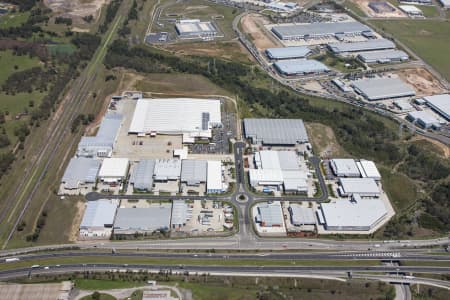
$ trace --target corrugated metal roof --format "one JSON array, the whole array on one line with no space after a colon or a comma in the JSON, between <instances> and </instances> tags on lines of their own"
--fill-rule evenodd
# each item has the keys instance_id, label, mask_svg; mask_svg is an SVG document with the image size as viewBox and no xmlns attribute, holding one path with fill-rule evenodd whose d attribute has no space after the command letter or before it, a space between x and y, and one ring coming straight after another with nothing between
<instances>
[{"instance_id":1,"label":"corrugated metal roof","mask_svg":"<svg viewBox=\"0 0 450 300\"><path fill-rule=\"evenodd\" d=\"M115 233L119 233L122 231L128 232L141 231L149 231L149 232L168 229L170 225L171 209L171 204L163 204L158 206L153 206L145 208L118 208L114 228Z\"/></svg>"},{"instance_id":2,"label":"corrugated metal roof","mask_svg":"<svg viewBox=\"0 0 450 300\"><path fill-rule=\"evenodd\" d=\"M361 53L358 54L358 57L365 62L379 61L396 60L406 60L409 58L408 54L403 51L399 50L383 50L381 51L372 51Z\"/></svg>"},{"instance_id":3,"label":"corrugated metal roof","mask_svg":"<svg viewBox=\"0 0 450 300\"><path fill-rule=\"evenodd\" d=\"M371 39L371 40L356 42L346 42L332 43L328 44L328 48L335 53L350 52L369 51L373 50L390 49L394 49L395 45L392 41L385 39Z\"/></svg>"},{"instance_id":4,"label":"corrugated metal roof","mask_svg":"<svg viewBox=\"0 0 450 300\"><path fill-rule=\"evenodd\" d=\"M119 178L123 178L127 176L128 166L129 166L129 162L128 158L105 158L100 169L99 174L98 176L102 178L109 177Z\"/></svg>"},{"instance_id":5,"label":"corrugated metal roof","mask_svg":"<svg viewBox=\"0 0 450 300\"><path fill-rule=\"evenodd\" d=\"M297 226L304 225L309 225L316 224L316 220L314 212L315 211L311 208L303 207L300 205L296 204L292 204L288 207L291 216L291 220L292 224Z\"/></svg>"},{"instance_id":6,"label":"corrugated metal roof","mask_svg":"<svg viewBox=\"0 0 450 300\"><path fill-rule=\"evenodd\" d=\"M400 97L415 96L415 90L409 85L405 83L399 78L370 78L368 79L364 79L352 82L352 85L357 92L361 94L369 100L377 100Z\"/></svg>"},{"instance_id":7,"label":"corrugated metal roof","mask_svg":"<svg viewBox=\"0 0 450 300\"><path fill-rule=\"evenodd\" d=\"M207 161L203 160L194 160L186 159L182 161L181 174L181 182L185 182L189 185L196 185L202 182L206 182L207 176Z\"/></svg>"},{"instance_id":8,"label":"corrugated metal roof","mask_svg":"<svg viewBox=\"0 0 450 300\"><path fill-rule=\"evenodd\" d=\"M288 75L299 74L316 73L325 72L331 70L327 66L320 62L316 60L296 59L292 60L284 60L275 62L274 65L278 70L280 72Z\"/></svg>"},{"instance_id":9,"label":"corrugated metal roof","mask_svg":"<svg viewBox=\"0 0 450 300\"><path fill-rule=\"evenodd\" d=\"M79 142L78 147L77 154L83 156L90 156L95 155L98 150L105 149L110 152L112 149L122 122L122 115L110 113L105 115L100 126L96 136L83 136Z\"/></svg>"},{"instance_id":10,"label":"corrugated metal roof","mask_svg":"<svg viewBox=\"0 0 450 300\"><path fill-rule=\"evenodd\" d=\"M285 145L291 145L308 142L308 136L303 121L300 119L244 119L244 129L246 138L251 138L255 144L264 143L262 144Z\"/></svg>"},{"instance_id":11,"label":"corrugated metal roof","mask_svg":"<svg viewBox=\"0 0 450 300\"><path fill-rule=\"evenodd\" d=\"M380 189L373 178L340 178L339 181L341 187L345 194L349 194L372 195L376 195L380 194Z\"/></svg>"},{"instance_id":12,"label":"corrugated metal roof","mask_svg":"<svg viewBox=\"0 0 450 300\"><path fill-rule=\"evenodd\" d=\"M270 59L278 59L299 58L303 58L307 56L311 51L308 47L304 46L300 46L296 47L273 48L266 49L266 53Z\"/></svg>"},{"instance_id":13,"label":"corrugated metal roof","mask_svg":"<svg viewBox=\"0 0 450 300\"><path fill-rule=\"evenodd\" d=\"M145 190L149 191L152 189L153 181L154 170L156 161L152 159L153 160L142 160L137 163L134 167L133 171L130 178L130 183L133 184L135 189L141 190Z\"/></svg>"},{"instance_id":14,"label":"corrugated metal roof","mask_svg":"<svg viewBox=\"0 0 450 300\"><path fill-rule=\"evenodd\" d=\"M355 176L359 177L360 173L357 167L356 163L354 159L332 159L331 161L331 165L333 170L337 176Z\"/></svg>"},{"instance_id":15,"label":"corrugated metal roof","mask_svg":"<svg viewBox=\"0 0 450 300\"><path fill-rule=\"evenodd\" d=\"M365 200L356 201L338 200L334 202L326 203L321 203L321 208L326 225L328 227L335 230L339 230L339 228L343 230L368 230L387 214L386 207L381 199L369 199Z\"/></svg>"},{"instance_id":16,"label":"corrugated metal roof","mask_svg":"<svg viewBox=\"0 0 450 300\"><path fill-rule=\"evenodd\" d=\"M438 112L445 118L449 121L450 121L450 94L442 94L438 95L428 96L424 97L424 99L427 103L427 104Z\"/></svg>"},{"instance_id":17,"label":"corrugated metal roof","mask_svg":"<svg viewBox=\"0 0 450 300\"><path fill-rule=\"evenodd\" d=\"M173 200L172 211L172 218L171 222L172 226L178 226L183 225L185 224L187 220L188 210L188 206L184 200Z\"/></svg>"},{"instance_id":18,"label":"corrugated metal roof","mask_svg":"<svg viewBox=\"0 0 450 300\"><path fill-rule=\"evenodd\" d=\"M207 190L212 190L221 191L223 190L222 175L222 166L221 161L208 161L207 166Z\"/></svg>"},{"instance_id":19,"label":"corrugated metal roof","mask_svg":"<svg viewBox=\"0 0 450 300\"><path fill-rule=\"evenodd\" d=\"M64 183L66 188L71 189L78 188L78 184L89 183L95 183L101 165L101 161L90 158L80 157L73 157L70 161L66 169L61 181Z\"/></svg>"},{"instance_id":20,"label":"corrugated metal roof","mask_svg":"<svg viewBox=\"0 0 450 300\"><path fill-rule=\"evenodd\" d=\"M360 160L360 163L365 176L364 177L372 178L377 180L381 179L381 175L373 161L364 160Z\"/></svg>"},{"instance_id":21,"label":"corrugated metal roof","mask_svg":"<svg viewBox=\"0 0 450 300\"><path fill-rule=\"evenodd\" d=\"M260 217L261 223L268 227L273 226L283 225L284 224L284 220L281 208L281 206L280 202L276 201L271 204L258 204L257 206Z\"/></svg>"},{"instance_id":22,"label":"corrugated metal roof","mask_svg":"<svg viewBox=\"0 0 450 300\"><path fill-rule=\"evenodd\" d=\"M221 124L220 101L218 100L182 98L171 98L167 99L138 99L129 129L129 133L148 133L153 132L169 134L192 133L207 131L202 129L203 116L204 112L209 114L209 120L208 124L209 128L216 124Z\"/></svg>"},{"instance_id":23,"label":"corrugated metal roof","mask_svg":"<svg viewBox=\"0 0 450 300\"><path fill-rule=\"evenodd\" d=\"M177 159L158 159L155 164L154 171L155 176L155 180L163 181L170 180L175 180L179 178L181 173L181 160Z\"/></svg>"},{"instance_id":24,"label":"corrugated metal roof","mask_svg":"<svg viewBox=\"0 0 450 300\"><path fill-rule=\"evenodd\" d=\"M321 22L319 23L296 24L294 25L284 25L274 26L272 29L273 32L283 39L290 38L310 36L319 35L332 35L342 33L346 34L351 33L359 33L365 31L372 31L369 27L361 23L357 22Z\"/></svg>"},{"instance_id":25,"label":"corrugated metal roof","mask_svg":"<svg viewBox=\"0 0 450 300\"><path fill-rule=\"evenodd\" d=\"M86 208L80 227L81 228L98 227L111 226L113 225L118 203L114 200L101 199L96 201L89 201Z\"/></svg>"}]
</instances>

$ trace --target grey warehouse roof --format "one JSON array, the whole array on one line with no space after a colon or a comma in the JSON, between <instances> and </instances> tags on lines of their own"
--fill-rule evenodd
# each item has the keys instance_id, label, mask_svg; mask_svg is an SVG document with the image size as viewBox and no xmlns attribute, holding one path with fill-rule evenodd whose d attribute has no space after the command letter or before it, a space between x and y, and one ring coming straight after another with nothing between
<instances>
[{"instance_id":1,"label":"grey warehouse roof","mask_svg":"<svg viewBox=\"0 0 450 300\"><path fill-rule=\"evenodd\" d=\"M279 59L298 58L303 58L307 56L311 51L308 47L304 46L299 46L297 47L272 48L266 49L266 53L269 58L272 59Z\"/></svg>"},{"instance_id":2,"label":"grey warehouse roof","mask_svg":"<svg viewBox=\"0 0 450 300\"><path fill-rule=\"evenodd\" d=\"M449 121L450 121L450 94L440 94L442 95L437 95L424 97L424 99L430 107L437 111L440 114Z\"/></svg>"},{"instance_id":3,"label":"grey warehouse roof","mask_svg":"<svg viewBox=\"0 0 450 300\"><path fill-rule=\"evenodd\" d=\"M284 223L283 218L281 207L279 203L274 203L270 204L263 204L258 206L257 208L261 218L261 220L265 225L269 227L273 225L280 225Z\"/></svg>"},{"instance_id":4,"label":"grey warehouse roof","mask_svg":"<svg viewBox=\"0 0 450 300\"><path fill-rule=\"evenodd\" d=\"M314 211L312 208L302 207L301 205L295 204L291 204L288 208L291 215L291 220L292 224L297 226L300 225L311 225L316 224L316 221Z\"/></svg>"},{"instance_id":5,"label":"grey warehouse roof","mask_svg":"<svg viewBox=\"0 0 450 300\"><path fill-rule=\"evenodd\" d=\"M73 189L78 188L79 183L93 183L95 182L101 165L101 161L90 158L80 157L73 157L70 161L66 169L61 181L65 183L65 187L69 189Z\"/></svg>"},{"instance_id":6,"label":"grey warehouse roof","mask_svg":"<svg viewBox=\"0 0 450 300\"><path fill-rule=\"evenodd\" d=\"M99 227L112 226L113 224L117 208L117 203L111 200L101 199L96 201L88 201L86 209L81 223L80 228Z\"/></svg>"},{"instance_id":7,"label":"grey warehouse roof","mask_svg":"<svg viewBox=\"0 0 450 300\"><path fill-rule=\"evenodd\" d=\"M96 136L83 136L80 141L78 145L78 155L82 155L90 151L90 148L98 148L105 147L112 148L114 144L118 131L121 125L122 119L122 115L109 113L105 115L102 121Z\"/></svg>"},{"instance_id":8,"label":"grey warehouse roof","mask_svg":"<svg viewBox=\"0 0 450 300\"><path fill-rule=\"evenodd\" d=\"M342 188L345 194L358 194L365 195L367 194L376 195L380 194L380 189L373 178L340 178L339 181Z\"/></svg>"},{"instance_id":9,"label":"grey warehouse roof","mask_svg":"<svg viewBox=\"0 0 450 300\"><path fill-rule=\"evenodd\" d=\"M295 59L293 60L287 60L277 61L274 65L281 73L289 75L294 74L319 73L329 71L329 68L322 63L316 60Z\"/></svg>"},{"instance_id":10,"label":"grey warehouse roof","mask_svg":"<svg viewBox=\"0 0 450 300\"><path fill-rule=\"evenodd\" d=\"M172 215L172 219L171 221L172 225L183 225L185 224L187 220L188 210L188 206L184 200L173 200Z\"/></svg>"},{"instance_id":11,"label":"grey warehouse roof","mask_svg":"<svg viewBox=\"0 0 450 300\"><path fill-rule=\"evenodd\" d=\"M149 191L152 189L153 181L153 177L155 164L155 160L142 160L136 164L134 168L129 181L133 184L135 189L141 190L145 190Z\"/></svg>"},{"instance_id":12,"label":"grey warehouse roof","mask_svg":"<svg viewBox=\"0 0 450 300\"><path fill-rule=\"evenodd\" d=\"M145 208L120 208L117 210L117 214L114 226L115 233L119 233L122 231L128 232L141 231L145 231L152 232L158 230L168 229L170 224L171 210L171 204L164 204L159 206L153 206Z\"/></svg>"},{"instance_id":13,"label":"grey warehouse roof","mask_svg":"<svg viewBox=\"0 0 450 300\"><path fill-rule=\"evenodd\" d=\"M181 182L185 182L189 185L194 185L198 184L202 182L206 182L207 174L207 161L203 160L190 160L186 159L182 161L181 174Z\"/></svg>"},{"instance_id":14,"label":"grey warehouse roof","mask_svg":"<svg viewBox=\"0 0 450 300\"><path fill-rule=\"evenodd\" d=\"M244 119L244 130L246 138L250 138L254 144L263 143L261 144L284 145L294 145L298 143L303 143L308 142L308 136L303 121L300 119Z\"/></svg>"},{"instance_id":15,"label":"grey warehouse roof","mask_svg":"<svg viewBox=\"0 0 450 300\"><path fill-rule=\"evenodd\" d=\"M272 31L282 39L300 37L300 38L309 36L320 35L333 35L338 33L342 33L346 34L351 33L356 33L366 31L372 31L369 27L358 22L322 22L318 23L299 24L293 25L287 25L273 26Z\"/></svg>"},{"instance_id":16,"label":"grey warehouse roof","mask_svg":"<svg viewBox=\"0 0 450 300\"><path fill-rule=\"evenodd\" d=\"M392 41L385 39L374 39L370 40L357 42L346 42L332 43L328 44L328 48L335 53L349 52L368 51L375 50L390 49L394 49L395 45Z\"/></svg>"},{"instance_id":17,"label":"grey warehouse roof","mask_svg":"<svg viewBox=\"0 0 450 300\"><path fill-rule=\"evenodd\" d=\"M399 50L383 50L381 51L373 51L360 53L359 52L358 57L365 62L379 62L395 60L406 60L409 58L408 54L403 51Z\"/></svg>"},{"instance_id":18,"label":"grey warehouse roof","mask_svg":"<svg viewBox=\"0 0 450 300\"><path fill-rule=\"evenodd\" d=\"M377 100L400 97L414 96L415 92L413 88L398 78L373 78L360 80L353 82L352 86L354 87L355 91L367 98L369 100Z\"/></svg>"}]
</instances>

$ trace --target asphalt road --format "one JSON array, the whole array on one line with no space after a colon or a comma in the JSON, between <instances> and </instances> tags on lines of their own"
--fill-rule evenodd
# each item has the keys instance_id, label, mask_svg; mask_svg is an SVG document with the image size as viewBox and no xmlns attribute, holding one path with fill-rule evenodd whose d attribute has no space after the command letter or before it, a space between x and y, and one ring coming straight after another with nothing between
<instances>
[{"instance_id":1,"label":"asphalt road","mask_svg":"<svg viewBox=\"0 0 450 300\"><path fill-rule=\"evenodd\" d=\"M0 280L4 280L23 277L33 276L39 274L46 274L50 275L55 274L81 272L117 271L121 270L158 272L162 272L188 274L205 274L216 275L233 274L243 276L283 276L290 277L298 275L327 274L333 274L337 277L342 277L349 273L365 272L390 274L409 273L422 273L445 274L450 272L450 268L444 267L431 267L377 266L359 267L335 266L331 267L321 266L306 267L300 266L194 266L186 265L178 266L159 264L150 265L142 264L67 264L55 266L37 266L34 268L22 268L0 271ZM392 281L403 278L397 276Z\"/></svg>"},{"instance_id":2,"label":"asphalt road","mask_svg":"<svg viewBox=\"0 0 450 300\"><path fill-rule=\"evenodd\" d=\"M94 251L81 250L77 251L66 251L56 252L38 253L14 256L22 261L53 259L56 258L81 257L137 258L179 259L220 260L224 259L241 260L259 260L263 261L272 260L290 260L294 261L301 260L313 260L346 261L350 260L367 261L377 260L388 261L437 261L446 262L450 261L450 256L446 255L436 255L415 251L400 251L346 252L313 252L299 253L291 252L273 253L269 252L255 253L189 253L163 252L126 252L116 251L113 255L111 251L97 250ZM4 258L0 260L0 264L8 264Z\"/></svg>"}]
</instances>

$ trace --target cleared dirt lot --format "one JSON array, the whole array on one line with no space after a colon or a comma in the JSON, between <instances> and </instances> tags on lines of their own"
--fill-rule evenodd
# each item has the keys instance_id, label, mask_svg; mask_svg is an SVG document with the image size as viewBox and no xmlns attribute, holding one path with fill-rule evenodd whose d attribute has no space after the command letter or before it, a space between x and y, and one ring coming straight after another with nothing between
<instances>
[{"instance_id":1,"label":"cleared dirt lot","mask_svg":"<svg viewBox=\"0 0 450 300\"><path fill-rule=\"evenodd\" d=\"M334 133L331 127L322 124L316 123L307 123L306 126L311 143L314 148L315 154L325 158L338 157L349 157L348 153L342 148L338 142Z\"/></svg>"},{"instance_id":2,"label":"cleared dirt lot","mask_svg":"<svg viewBox=\"0 0 450 300\"><path fill-rule=\"evenodd\" d=\"M110 2L110 0L43 0L44 4L55 12L60 13L63 15L77 19L80 19L86 16L92 15L96 19L99 17L102 6Z\"/></svg>"},{"instance_id":3,"label":"cleared dirt lot","mask_svg":"<svg viewBox=\"0 0 450 300\"><path fill-rule=\"evenodd\" d=\"M409 17L397 8L388 2L386 1L363 0L352 0L352 3L353 2L360 7L363 12L367 15L371 17L382 18L404 18ZM388 7L389 7L394 11L389 11L389 9L383 10L379 11L381 12L376 12L369 7L369 2L378 2L382 3L382 2L386 3Z\"/></svg>"},{"instance_id":4,"label":"cleared dirt lot","mask_svg":"<svg viewBox=\"0 0 450 300\"><path fill-rule=\"evenodd\" d=\"M275 47L282 47L283 45L273 36L268 32L266 30L264 26L269 24L267 20L263 17L255 14L250 14L243 17L241 21L242 30L250 36L252 41L258 50L264 50L268 48Z\"/></svg>"},{"instance_id":5,"label":"cleared dirt lot","mask_svg":"<svg viewBox=\"0 0 450 300\"><path fill-rule=\"evenodd\" d=\"M401 70L397 72L398 76L406 82L414 87L418 96L422 96L443 93L447 91L444 88L436 78L430 73L426 69L420 68L416 68L412 69L407 69Z\"/></svg>"},{"instance_id":6,"label":"cleared dirt lot","mask_svg":"<svg viewBox=\"0 0 450 300\"><path fill-rule=\"evenodd\" d=\"M229 60L238 61L246 63L253 61L253 58L249 54L245 48L238 42L234 41L227 42L211 42L207 43L201 42L168 44L163 47L168 50L174 51L178 54L183 55L198 55L205 56L218 57Z\"/></svg>"}]
</instances>

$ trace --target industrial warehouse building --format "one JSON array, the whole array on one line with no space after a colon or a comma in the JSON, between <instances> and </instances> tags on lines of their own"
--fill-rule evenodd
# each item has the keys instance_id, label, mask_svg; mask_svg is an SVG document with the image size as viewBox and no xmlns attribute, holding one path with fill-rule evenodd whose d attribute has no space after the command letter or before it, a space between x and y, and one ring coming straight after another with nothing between
<instances>
[{"instance_id":1,"label":"industrial warehouse building","mask_svg":"<svg viewBox=\"0 0 450 300\"><path fill-rule=\"evenodd\" d=\"M178 180L180 178L181 170L181 160L177 159L157 159L155 163L154 172L154 180L157 181L162 182Z\"/></svg>"},{"instance_id":2,"label":"industrial warehouse building","mask_svg":"<svg viewBox=\"0 0 450 300\"><path fill-rule=\"evenodd\" d=\"M441 121L430 113L431 112L423 111L412 111L414 112L409 112L406 118L407 119L412 122L414 122L426 129L433 128L438 130L441 126Z\"/></svg>"},{"instance_id":3,"label":"industrial warehouse building","mask_svg":"<svg viewBox=\"0 0 450 300\"><path fill-rule=\"evenodd\" d=\"M141 160L135 165L129 181L133 186L134 189L140 191L151 191L153 184L153 180L154 170L156 162L155 160Z\"/></svg>"},{"instance_id":4,"label":"industrial warehouse building","mask_svg":"<svg viewBox=\"0 0 450 300\"><path fill-rule=\"evenodd\" d=\"M274 48L270 48L265 50L266 54L267 55L269 59L275 60L290 59L294 59L305 58L311 53L311 49L305 46L297 46L299 47L294 47Z\"/></svg>"},{"instance_id":5,"label":"industrial warehouse building","mask_svg":"<svg viewBox=\"0 0 450 300\"><path fill-rule=\"evenodd\" d=\"M314 211L313 209L308 207L304 207L298 204L289 204L291 205L287 208L290 214L291 224L295 226L311 225L315 225L316 224L316 220L315 216Z\"/></svg>"},{"instance_id":6,"label":"industrial warehouse building","mask_svg":"<svg viewBox=\"0 0 450 300\"><path fill-rule=\"evenodd\" d=\"M197 19L191 19L187 20L181 20L175 25L176 31L179 37L184 39L207 38L213 38L218 35L218 31L215 26L212 22L203 22Z\"/></svg>"},{"instance_id":7,"label":"industrial warehouse building","mask_svg":"<svg viewBox=\"0 0 450 300\"><path fill-rule=\"evenodd\" d=\"M325 73L331 71L328 67L322 63L316 60L295 59L293 60L284 60L278 61L273 64L279 73L288 76L297 75L320 74Z\"/></svg>"},{"instance_id":8,"label":"industrial warehouse building","mask_svg":"<svg viewBox=\"0 0 450 300\"><path fill-rule=\"evenodd\" d=\"M399 78L370 78L356 81L352 82L352 87L354 88L355 92L361 95L370 101L373 101L387 99L414 96L415 92L413 88L409 85L405 83Z\"/></svg>"},{"instance_id":9,"label":"industrial warehouse building","mask_svg":"<svg viewBox=\"0 0 450 300\"><path fill-rule=\"evenodd\" d=\"M113 148L116 141L117 135L119 130L122 123L122 115L118 114L109 113L104 116L96 136L83 136L80 141L78 145L76 156L91 157L111 157Z\"/></svg>"},{"instance_id":10,"label":"industrial warehouse building","mask_svg":"<svg viewBox=\"0 0 450 300\"><path fill-rule=\"evenodd\" d=\"M186 225L186 223L192 216L192 212L189 213L189 209L187 203L183 200L173 200L172 208L171 227L173 229L178 229Z\"/></svg>"},{"instance_id":11,"label":"industrial warehouse building","mask_svg":"<svg viewBox=\"0 0 450 300\"><path fill-rule=\"evenodd\" d=\"M197 186L202 183L206 183L207 175L207 160L194 160L186 159L182 160L181 169L181 182L189 186Z\"/></svg>"},{"instance_id":12,"label":"industrial warehouse building","mask_svg":"<svg viewBox=\"0 0 450 300\"><path fill-rule=\"evenodd\" d=\"M415 6L409 5L400 5L399 8L401 10L408 15L411 16L415 17L416 16L423 16L423 14L422 10L421 10Z\"/></svg>"},{"instance_id":13,"label":"industrial warehouse building","mask_svg":"<svg viewBox=\"0 0 450 300\"><path fill-rule=\"evenodd\" d=\"M300 170L297 154L293 151L276 151L266 150L264 151L255 152L254 157L254 162L257 169L249 169L249 177L250 185L255 188L259 186L270 186L278 188L282 187L286 193L294 193L298 192L307 193L308 189L307 179L309 175L305 172Z\"/></svg>"},{"instance_id":14,"label":"industrial warehouse building","mask_svg":"<svg viewBox=\"0 0 450 300\"><path fill-rule=\"evenodd\" d=\"M356 162L357 166L362 178L371 178L377 181L381 180L381 175L378 169L373 161L363 160L358 161L360 162Z\"/></svg>"},{"instance_id":15,"label":"industrial warehouse building","mask_svg":"<svg viewBox=\"0 0 450 300\"><path fill-rule=\"evenodd\" d=\"M247 139L251 140L252 144L273 145L294 146L294 145L308 142L308 137L306 129L302 120L300 119L244 119L243 123L244 125L244 134Z\"/></svg>"},{"instance_id":16,"label":"industrial warehouse building","mask_svg":"<svg viewBox=\"0 0 450 300\"><path fill-rule=\"evenodd\" d=\"M193 137L198 137L211 138L211 128L221 125L221 121L220 100L193 99L189 98L171 98L169 99L138 99L136 106L128 132L131 134L148 134L152 135L161 134L185 135L189 140ZM183 142L185 142L184 135Z\"/></svg>"},{"instance_id":17,"label":"industrial warehouse building","mask_svg":"<svg viewBox=\"0 0 450 300\"><path fill-rule=\"evenodd\" d=\"M213 161L209 160L207 164L207 180L206 189L208 194L214 194L221 193L225 191L222 178L222 165L221 161Z\"/></svg>"},{"instance_id":18,"label":"industrial warehouse building","mask_svg":"<svg viewBox=\"0 0 450 300\"><path fill-rule=\"evenodd\" d=\"M83 185L91 183L91 184L95 183L101 166L101 161L92 158L78 157L73 157L70 161L66 169L61 181L64 189L71 190L79 189Z\"/></svg>"},{"instance_id":19,"label":"industrial warehouse building","mask_svg":"<svg viewBox=\"0 0 450 300\"><path fill-rule=\"evenodd\" d=\"M405 101L397 100L398 101L394 101L393 103L397 108L403 112L407 112L413 110L414 108L410 103L409 101Z\"/></svg>"},{"instance_id":20,"label":"industrial warehouse building","mask_svg":"<svg viewBox=\"0 0 450 300\"><path fill-rule=\"evenodd\" d=\"M170 228L171 208L171 204L165 203L160 205L156 205L144 208L117 208L117 214L114 225L114 234L120 234L149 233L157 231L165 231Z\"/></svg>"},{"instance_id":21,"label":"industrial warehouse building","mask_svg":"<svg viewBox=\"0 0 450 300\"><path fill-rule=\"evenodd\" d=\"M354 159L331 159L330 162L331 169L332 169L334 174L339 177L360 177L360 173Z\"/></svg>"},{"instance_id":22,"label":"industrial warehouse building","mask_svg":"<svg viewBox=\"0 0 450 300\"><path fill-rule=\"evenodd\" d=\"M330 166L334 174L339 177L361 178L369 178L373 179L377 181L381 180L381 176L374 162L362 159L358 161L351 159L330 159Z\"/></svg>"},{"instance_id":23,"label":"industrial warehouse building","mask_svg":"<svg viewBox=\"0 0 450 300\"><path fill-rule=\"evenodd\" d=\"M408 60L409 58L408 54L403 51L399 50L382 50L384 51L379 51L367 52L359 53L357 56L358 59L367 64L377 64L375 63L381 64L388 63L403 62Z\"/></svg>"},{"instance_id":24,"label":"industrial warehouse building","mask_svg":"<svg viewBox=\"0 0 450 300\"><path fill-rule=\"evenodd\" d=\"M319 223L323 225L326 230L335 231L368 231L372 229L385 219L387 215L387 210L382 200L378 199L364 199L359 201L349 200L338 200L334 202L326 203L322 203L319 210L317 212Z\"/></svg>"},{"instance_id":25,"label":"industrial warehouse building","mask_svg":"<svg viewBox=\"0 0 450 300\"><path fill-rule=\"evenodd\" d=\"M259 224L262 227L284 227L284 219L282 211L280 201L274 201L276 202L270 203L257 204L257 210L258 214L255 217L255 222Z\"/></svg>"},{"instance_id":26,"label":"industrial warehouse building","mask_svg":"<svg viewBox=\"0 0 450 300\"><path fill-rule=\"evenodd\" d=\"M100 200L87 202L86 211L85 209L84 215L79 228L79 234L81 238L109 238L111 234L114 221L118 204L117 200L112 200L102 199Z\"/></svg>"},{"instance_id":27,"label":"industrial warehouse building","mask_svg":"<svg viewBox=\"0 0 450 300\"><path fill-rule=\"evenodd\" d=\"M338 191L340 196L345 197L350 197L355 195L359 195L361 197L379 197L381 193L380 188L376 182L373 178L339 178L339 184Z\"/></svg>"},{"instance_id":28,"label":"industrial warehouse building","mask_svg":"<svg viewBox=\"0 0 450 300\"><path fill-rule=\"evenodd\" d=\"M448 121L450 121L450 94L439 94L441 95L427 96L423 98L426 102L428 106L438 113Z\"/></svg>"},{"instance_id":29,"label":"industrial warehouse building","mask_svg":"<svg viewBox=\"0 0 450 300\"><path fill-rule=\"evenodd\" d=\"M374 39L370 40L357 42L347 42L331 43L327 45L328 49L332 52L336 54L349 53L355 52L370 51L380 50L393 49L395 48L395 44L391 41L386 39Z\"/></svg>"},{"instance_id":30,"label":"industrial warehouse building","mask_svg":"<svg viewBox=\"0 0 450 300\"><path fill-rule=\"evenodd\" d=\"M353 21L351 22L331 22L311 23L288 25L279 25L272 27L272 31L280 40L288 40L309 39L327 37L335 37L339 38L344 36L353 35L361 35L365 32L373 32L368 26L358 22Z\"/></svg>"},{"instance_id":31,"label":"industrial warehouse building","mask_svg":"<svg viewBox=\"0 0 450 300\"><path fill-rule=\"evenodd\" d=\"M126 178L128 174L129 162L128 158L105 158L101 166L98 176L102 182L109 183L116 183L123 182Z\"/></svg>"}]
</instances>

